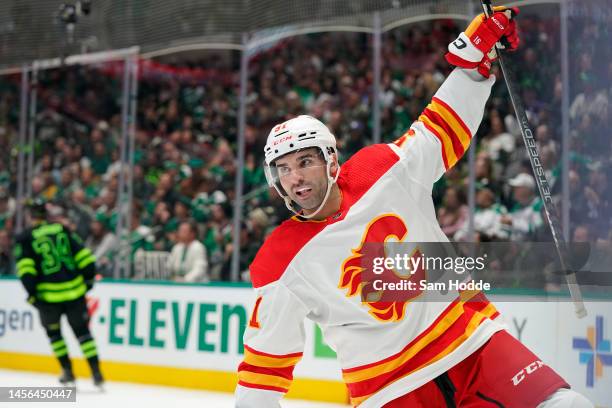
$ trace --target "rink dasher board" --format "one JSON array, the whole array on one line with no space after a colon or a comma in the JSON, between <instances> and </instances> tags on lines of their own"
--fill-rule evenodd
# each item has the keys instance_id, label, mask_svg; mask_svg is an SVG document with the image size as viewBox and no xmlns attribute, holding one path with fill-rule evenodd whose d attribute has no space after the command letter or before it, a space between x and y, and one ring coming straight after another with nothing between
<instances>
[{"instance_id":1,"label":"rink dasher board","mask_svg":"<svg viewBox=\"0 0 612 408\"><path fill-rule=\"evenodd\" d=\"M255 300L254 291L249 287L163 283L145 283L102 281L88 295L88 303L92 309L91 329L95 339L105 376L111 380L127 381L231 392L237 384L237 368L243 358L242 335ZM17 279L0 279L0 367L47 372L59 372L58 365L52 355L46 335L39 323L36 309L25 303L26 293ZM335 402L347 402L346 388L341 381L340 369L332 351L316 336L317 327L310 321L306 321L304 357L294 372L294 380L289 397ZM62 329L71 356L75 357L75 372L87 377L88 371L77 341L64 318Z\"/></svg>"},{"instance_id":2,"label":"rink dasher board","mask_svg":"<svg viewBox=\"0 0 612 408\"><path fill-rule=\"evenodd\" d=\"M90 292L89 303L93 310L91 325L105 372L110 379L226 391L232 391L236 383L236 369L242 358L241 328L247 324L255 298L253 290L248 287L114 282L102 281ZM581 320L574 318L572 303L565 301L535 301L533 296L512 297L489 295L500 311L509 331L534 351L542 361L555 369L577 390L585 394L599 406L612 406L612 397L608 391L612 385L612 367L603 363L600 355L610 355L609 347L612 336L612 305L608 302L587 302L589 317ZM25 292L16 279L1 279L0 284L0 367L52 372L58 370L45 334L39 324L37 311L25 302ZM339 402L346 401L346 390L341 381L340 369L331 350L323 344L313 322L306 321L306 339L303 360L296 366L291 394L296 397ZM77 342L64 321L63 330L71 355L77 358L76 373L88 374ZM585 342L593 345L592 350L584 349ZM593 363L589 365L589 351L593 354Z\"/></svg>"}]
</instances>

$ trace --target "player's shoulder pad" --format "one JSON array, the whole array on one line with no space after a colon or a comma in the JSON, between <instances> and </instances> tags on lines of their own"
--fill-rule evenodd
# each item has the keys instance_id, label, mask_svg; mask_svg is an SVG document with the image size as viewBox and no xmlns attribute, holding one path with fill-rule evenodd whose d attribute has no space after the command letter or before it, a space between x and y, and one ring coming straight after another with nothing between
<instances>
[{"instance_id":1,"label":"player's shoulder pad","mask_svg":"<svg viewBox=\"0 0 612 408\"><path fill-rule=\"evenodd\" d=\"M253 287L258 288L274 282L280 279L283 275L291 262L299 252L308 242L328 225L326 222L301 221L294 217L280 224L268 237L260 248L249 268Z\"/></svg>"},{"instance_id":2,"label":"player's shoulder pad","mask_svg":"<svg viewBox=\"0 0 612 408\"><path fill-rule=\"evenodd\" d=\"M341 187L343 192L343 199L353 202L357 201L373 184L395 164L399 161L400 157L388 144L375 144L364 147L357 152L341 166L341 171L338 183Z\"/></svg>"},{"instance_id":3,"label":"player's shoulder pad","mask_svg":"<svg viewBox=\"0 0 612 408\"><path fill-rule=\"evenodd\" d=\"M83 243L83 240L80 235L78 235L76 231L71 228L68 224L60 223L62 222L60 222L54 223L61 226L62 228L62 232L63 232L67 234L74 240L78 243L81 244Z\"/></svg>"},{"instance_id":4,"label":"player's shoulder pad","mask_svg":"<svg viewBox=\"0 0 612 408\"><path fill-rule=\"evenodd\" d=\"M345 162L342 166L342 171L353 172L358 171L373 170L374 167L387 164L394 164L398 158L397 153L390 148L389 145L382 143L365 146L358 151Z\"/></svg>"}]
</instances>

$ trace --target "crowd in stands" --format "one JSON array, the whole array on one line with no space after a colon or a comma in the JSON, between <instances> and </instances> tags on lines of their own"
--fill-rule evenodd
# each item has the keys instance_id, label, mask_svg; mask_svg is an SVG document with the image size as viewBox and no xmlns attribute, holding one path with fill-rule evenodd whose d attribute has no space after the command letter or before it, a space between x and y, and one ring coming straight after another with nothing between
<instances>
[{"instance_id":1,"label":"crowd in stands","mask_svg":"<svg viewBox=\"0 0 612 408\"><path fill-rule=\"evenodd\" d=\"M169 253L168 267L173 278L183 281L228 280L231 260L233 203L235 195L239 57L228 52L196 63L185 63L182 69L142 63L139 85L132 214L129 226L132 251L163 251ZM246 159L243 175L246 197L241 228L240 278L248 280L248 266L267 234L289 214L279 196L267 188L262 167L262 147L272 125L306 112L323 120L337 137L342 162L372 140L372 39L364 34L326 33L286 39L250 58L247 96ZM36 122L36 158L31 182L32 196L46 198L51 218L67 223L82 236L94 251L102 272L109 275L119 242L114 233L118 195L121 79L116 66L105 64L97 66L64 68L41 73L38 88L39 107ZM503 81L497 81L476 139L476 205L473 222L475 236L470 236L467 200L468 161L465 157L435 185L433 195L442 229L450 239L470 241L550 240L542 206L517 123ZM571 202L559 204L570 206L572 232L580 240L611 239L611 144L608 108L612 70L609 31L577 20L572 21L570 111L571 147L569 179ZM383 36L381 92L383 142L401 136L422 111L451 69L443 57L447 43L456 37L463 23L443 20L393 30ZM543 18L524 12L521 16L522 46L511 59L546 173L557 201L561 198L561 101L562 91L558 18ZM0 78L0 261L0 274L11 273L11 240L14 236L16 176L16 140L19 100L19 77ZM501 79L498 67L492 71Z\"/></svg>"}]
</instances>

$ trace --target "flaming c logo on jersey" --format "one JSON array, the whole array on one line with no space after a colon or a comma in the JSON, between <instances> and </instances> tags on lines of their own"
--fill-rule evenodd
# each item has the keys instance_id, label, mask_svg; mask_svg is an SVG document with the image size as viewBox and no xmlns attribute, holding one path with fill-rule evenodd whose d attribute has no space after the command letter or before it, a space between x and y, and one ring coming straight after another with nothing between
<instances>
[{"instance_id":1,"label":"flaming c logo on jersey","mask_svg":"<svg viewBox=\"0 0 612 408\"><path fill-rule=\"evenodd\" d=\"M372 269L373 261L375 257L385 256L384 243L391 239L403 241L407 234L407 228L403 220L397 214L384 214L375 218L367 225L359 247L352 250L352 254L342 264L339 288L347 290L346 296L350 297L361 294L364 299L381 299L381 293L373 288L371 282L364 282L362 278L364 273L368 276L373 276ZM377 300L364 302L369 308L369 314L381 321L386 322L400 321L404 316L407 302L419 296L421 291L412 291L405 297L406 301L387 301ZM397 275L394 271L386 269L380 276L384 281L407 279ZM409 279L413 280L423 279L425 270L419 269ZM421 256L418 250L412 256Z\"/></svg>"}]
</instances>

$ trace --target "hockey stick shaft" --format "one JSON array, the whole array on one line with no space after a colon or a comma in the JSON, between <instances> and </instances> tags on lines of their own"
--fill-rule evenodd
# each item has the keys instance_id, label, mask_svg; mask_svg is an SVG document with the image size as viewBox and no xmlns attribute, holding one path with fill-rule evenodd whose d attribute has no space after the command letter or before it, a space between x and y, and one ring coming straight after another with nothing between
<instances>
[{"instance_id":1,"label":"hockey stick shaft","mask_svg":"<svg viewBox=\"0 0 612 408\"><path fill-rule=\"evenodd\" d=\"M546 217L549 224L562 269L565 273L565 277L574 306L576 315L580 318L586 317L587 313L584 305L580 288L577 282L575 272L567 266L567 246L562 234L556 211L556 207L552 199L551 192L537 147L533 132L530 127L526 113L518 94L516 83L512 73L506 66L501 50L496 45L496 52L508 91L528 154L539 192L542 199ZM491 0L481 0L484 13L488 18L493 12Z\"/></svg>"}]
</instances>

